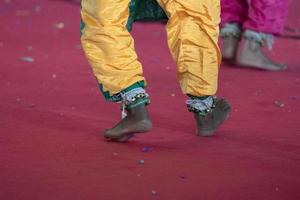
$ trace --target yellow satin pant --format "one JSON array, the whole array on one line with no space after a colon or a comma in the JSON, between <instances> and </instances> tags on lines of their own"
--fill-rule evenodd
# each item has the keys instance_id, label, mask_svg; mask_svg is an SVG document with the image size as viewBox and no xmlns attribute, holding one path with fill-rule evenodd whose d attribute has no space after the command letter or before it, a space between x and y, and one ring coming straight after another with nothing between
<instances>
[{"instance_id":1,"label":"yellow satin pant","mask_svg":"<svg viewBox=\"0 0 300 200\"><path fill-rule=\"evenodd\" d=\"M160 5L165 11L169 19L166 28L168 39L168 43L171 53L177 64L177 71L180 84L183 93L195 96L215 95L217 88L218 74L221 56L217 42L219 33L220 13L220 0L157 0ZM102 86L103 91L113 95L138 82L145 81L141 64L138 59L134 46L134 41L130 34L126 28L127 21L129 16L129 6L130 0L82 0L82 10L81 12L82 20L85 25L82 31L81 41L86 56L100 85Z\"/></svg>"}]
</instances>

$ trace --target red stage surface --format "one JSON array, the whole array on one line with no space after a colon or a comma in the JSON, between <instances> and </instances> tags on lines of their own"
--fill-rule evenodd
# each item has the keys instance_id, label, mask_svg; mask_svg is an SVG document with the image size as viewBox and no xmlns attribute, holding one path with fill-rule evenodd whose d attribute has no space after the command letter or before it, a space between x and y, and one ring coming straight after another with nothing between
<instances>
[{"instance_id":1,"label":"red stage surface","mask_svg":"<svg viewBox=\"0 0 300 200\"><path fill-rule=\"evenodd\" d=\"M187 112L184 103L186 97L181 94L176 78L175 66L168 51L164 29L161 24L136 24L133 31L137 49L149 84L148 90L152 98L152 103L149 109L154 121L154 129L148 134L139 136L126 144L107 143L102 137L103 130L114 125L119 118L119 105L106 103L99 92L94 78L80 48L79 35L79 5L56 0L3 0L0 4L0 78L0 200L146 200L150 199L171 200L300 200L300 67L299 63L300 41L286 38L278 38L271 56L287 64L290 68L284 72L269 72L222 65L218 95L227 97L233 106L231 117L214 138L200 138L194 135L195 126L191 113ZM139 160L144 160L144 164L139 164ZM296 16L292 20L300 20Z\"/></svg>"}]
</instances>

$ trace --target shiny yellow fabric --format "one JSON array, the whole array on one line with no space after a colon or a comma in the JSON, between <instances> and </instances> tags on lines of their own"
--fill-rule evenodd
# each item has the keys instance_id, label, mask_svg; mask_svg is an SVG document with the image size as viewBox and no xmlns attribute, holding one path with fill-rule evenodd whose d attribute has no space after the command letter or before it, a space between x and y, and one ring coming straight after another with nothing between
<instances>
[{"instance_id":1,"label":"shiny yellow fabric","mask_svg":"<svg viewBox=\"0 0 300 200\"><path fill-rule=\"evenodd\" d=\"M168 23L166 27L169 47L174 58L177 64L178 72L178 76L183 93L197 96L212 95L216 93L219 66L221 57L217 42L219 32L220 12L220 0L158 0L158 2L165 11L169 18ZM89 62L97 79L103 86L103 91L109 91L111 95L115 94L135 83L144 80L141 64L138 59L134 49L134 42L130 34L126 29L126 25L129 15L129 0L82 0L82 19L85 24L82 37L82 45Z\"/></svg>"}]
</instances>

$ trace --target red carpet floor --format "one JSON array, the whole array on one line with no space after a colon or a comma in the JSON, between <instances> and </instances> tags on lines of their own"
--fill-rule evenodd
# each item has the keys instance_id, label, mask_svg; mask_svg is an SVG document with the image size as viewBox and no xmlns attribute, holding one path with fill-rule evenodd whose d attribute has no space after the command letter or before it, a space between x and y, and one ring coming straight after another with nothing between
<instances>
[{"instance_id":1,"label":"red carpet floor","mask_svg":"<svg viewBox=\"0 0 300 200\"><path fill-rule=\"evenodd\" d=\"M163 26L159 24L137 24L133 31L139 56L149 83L148 90L152 97L152 103L149 108L154 121L154 129L148 134L140 136L125 144L110 143L103 140L101 133L104 129L112 126L119 118L119 105L105 103L98 90L96 82L80 48L79 35L79 5L57 0L5 0L0 3L0 154L0 200L146 200L150 199L171 200L300 200L300 66L299 61L300 41L286 38L278 39L271 56L289 65L289 70L280 73L238 68L233 66L222 65L218 95L227 97L232 104L233 110L230 119L213 138L197 138L194 133L195 128L191 114L187 112L184 103L185 97L181 94L176 78L175 65L169 54ZM145 164L139 164L139 160L144 160Z\"/></svg>"}]
</instances>

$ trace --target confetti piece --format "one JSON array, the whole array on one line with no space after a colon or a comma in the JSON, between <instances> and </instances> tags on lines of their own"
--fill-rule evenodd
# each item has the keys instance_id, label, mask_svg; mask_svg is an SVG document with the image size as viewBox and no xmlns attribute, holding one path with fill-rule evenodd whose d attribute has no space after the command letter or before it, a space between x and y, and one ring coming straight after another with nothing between
<instances>
[{"instance_id":1,"label":"confetti piece","mask_svg":"<svg viewBox=\"0 0 300 200\"><path fill-rule=\"evenodd\" d=\"M34 62L34 58L26 56L27 57L22 57L21 60L26 62L30 62L30 63Z\"/></svg>"},{"instance_id":2,"label":"confetti piece","mask_svg":"<svg viewBox=\"0 0 300 200\"><path fill-rule=\"evenodd\" d=\"M41 6L38 5L34 7L34 11L36 12L40 12L41 10Z\"/></svg>"},{"instance_id":3,"label":"confetti piece","mask_svg":"<svg viewBox=\"0 0 300 200\"><path fill-rule=\"evenodd\" d=\"M63 29L65 26L66 25L62 22L58 22L60 23L56 23L52 25L57 29Z\"/></svg>"},{"instance_id":4,"label":"confetti piece","mask_svg":"<svg viewBox=\"0 0 300 200\"><path fill-rule=\"evenodd\" d=\"M283 107L285 107L285 104L283 102L279 101L275 101L275 103L274 101L275 105L282 108Z\"/></svg>"},{"instance_id":5,"label":"confetti piece","mask_svg":"<svg viewBox=\"0 0 300 200\"><path fill-rule=\"evenodd\" d=\"M170 70L171 69L168 65L166 68L166 70Z\"/></svg>"},{"instance_id":6,"label":"confetti piece","mask_svg":"<svg viewBox=\"0 0 300 200\"><path fill-rule=\"evenodd\" d=\"M155 190L151 190L151 195L155 196L156 194L157 196L157 191Z\"/></svg>"},{"instance_id":7,"label":"confetti piece","mask_svg":"<svg viewBox=\"0 0 300 200\"><path fill-rule=\"evenodd\" d=\"M175 97L175 93L172 93L171 96L174 97Z\"/></svg>"},{"instance_id":8,"label":"confetti piece","mask_svg":"<svg viewBox=\"0 0 300 200\"><path fill-rule=\"evenodd\" d=\"M144 147L143 149L142 147L142 152L152 152L153 150L153 148L151 147Z\"/></svg>"},{"instance_id":9,"label":"confetti piece","mask_svg":"<svg viewBox=\"0 0 300 200\"><path fill-rule=\"evenodd\" d=\"M143 160L139 160L139 162L137 162L141 165L144 165L145 163L145 161Z\"/></svg>"},{"instance_id":10,"label":"confetti piece","mask_svg":"<svg viewBox=\"0 0 300 200\"><path fill-rule=\"evenodd\" d=\"M52 78L54 79L58 77L57 76L56 74L52 74Z\"/></svg>"}]
</instances>

